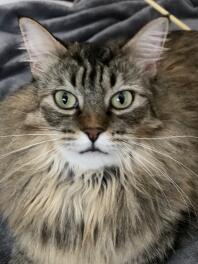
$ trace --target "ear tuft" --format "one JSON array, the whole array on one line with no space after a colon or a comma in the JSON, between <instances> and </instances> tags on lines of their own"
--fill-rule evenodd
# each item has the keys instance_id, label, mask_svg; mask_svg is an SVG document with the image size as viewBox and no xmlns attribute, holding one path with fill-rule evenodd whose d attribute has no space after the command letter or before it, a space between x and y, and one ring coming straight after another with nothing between
<instances>
[{"instance_id":1,"label":"ear tuft","mask_svg":"<svg viewBox=\"0 0 198 264\"><path fill-rule=\"evenodd\" d=\"M153 75L156 71L156 62L160 60L162 55L164 51L165 50L164 45L167 39L167 35L169 30L169 22L167 18L159 18L154 20L149 23L144 27L140 31L136 36L125 45L123 49L128 51L131 55L138 67L143 71L152 71Z\"/></svg>"},{"instance_id":2,"label":"ear tuft","mask_svg":"<svg viewBox=\"0 0 198 264\"><path fill-rule=\"evenodd\" d=\"M42 26L38 23L32 19L24 17L20 18L19 23L20 28L23 38L26 50L27 50L29 57L32 74L37 76L41 74L47 66L49 66L52 62L54 57L58 58L58 57L61 53L66 52L66 48L59 42Z\"/></svg>"}]
</instances>

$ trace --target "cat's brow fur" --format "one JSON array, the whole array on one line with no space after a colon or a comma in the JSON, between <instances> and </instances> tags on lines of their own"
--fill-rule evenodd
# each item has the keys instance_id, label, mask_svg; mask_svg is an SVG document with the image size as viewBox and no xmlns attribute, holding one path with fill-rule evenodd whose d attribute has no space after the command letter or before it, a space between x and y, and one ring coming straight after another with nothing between
<instances>
[{"instance_id":1,"label":"cat's brow fur","mask_svg":"<svg viewBox=\"0 0 198 264\"><path fill-rule=\"evenodd\" d=\"M8 221L17 242L17 249L13 254L12 264L38 263L43 264L129 264L154 263L155 259L163 260L167 253L173 246L178 225L183 219L183 213L190 213L197 210L197 162L198 94L197 90L198 84L198 32L178 32L169 35L168 50L158 66L158 74L153 78L139 74L134 62L129 62L126 54L118 48L102 47L91 44L73 44L67 47L69 51L60 57L42 76L29 85L22 88L14 94L7 97L0 105L1 135L25 135L20 137L0 137L0 210ZM74 171L62 160L56 148L58 142L70 142L78 131L91 122L107 129L120 148L121 165L88 172ZM142 89L141 93L146 100L141 106L132 112L121 115L116 115L104 110L104 95L119 81L123 84L134 85ZM86 101L83 110L73 116L69 116L53 107L51 102L44 103L42 99L51 94L56 87L68 87L70 83L83 94ZM57 135L36 136L24 134L55 134ZM7 154L18 149L17 153ZM30 148L23 147L36 144Z\"/></svg>"}]
</instances>

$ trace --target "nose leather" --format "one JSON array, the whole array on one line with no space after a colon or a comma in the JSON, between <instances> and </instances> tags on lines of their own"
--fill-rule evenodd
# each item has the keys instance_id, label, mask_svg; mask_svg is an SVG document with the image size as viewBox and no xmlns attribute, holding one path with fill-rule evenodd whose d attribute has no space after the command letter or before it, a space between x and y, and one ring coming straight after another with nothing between
<instances>
[{"instance_id":1,"label":"nose leather","mask_svg":"<svg viewBox=\"0 0 198 264\"><path fill-rule=\"evenodd\" d=\"M92 142L94 143L102 132L103 132L105 131L101 128L88 128L84 130L84 131Z\"/></svg>"}]
</instances>

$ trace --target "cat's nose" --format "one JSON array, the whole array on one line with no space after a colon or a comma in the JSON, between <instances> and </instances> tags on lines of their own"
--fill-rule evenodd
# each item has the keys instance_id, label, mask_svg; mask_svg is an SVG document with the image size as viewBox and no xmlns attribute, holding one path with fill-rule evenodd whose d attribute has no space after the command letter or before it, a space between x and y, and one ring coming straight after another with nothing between
<instances>
[{"instance_id":1,"label":"cat's nose","mask_svg":"<svg viewBox=\"0 0 198 264\"><path fill-rule=\"evenodd\" d=\"M84 130L84 131L88 136L90 140L94 143L102 132L103 132L105 131L101 128L88 128Z\"/></svg>"}]
</instances>

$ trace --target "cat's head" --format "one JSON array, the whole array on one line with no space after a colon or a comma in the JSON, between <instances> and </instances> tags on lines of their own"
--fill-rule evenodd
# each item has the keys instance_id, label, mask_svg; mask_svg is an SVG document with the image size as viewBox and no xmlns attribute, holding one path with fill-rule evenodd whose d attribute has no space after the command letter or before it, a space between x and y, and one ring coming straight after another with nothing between
<instances>
[{"instance_id":1,"label":"cat's head","mask_svg":"<svg viewBox=\"0 0 198 264\"><path fill-rule=\"evenodd\" d=\"M164 51L164 45L168 31L168 20L164 18L157 19L145 26L135 37L122 47L84 43L84 44L75 43L65 46L51 35L45 28L33 20L26 18L20 18L20 26L24 41L29 57L31 69L34 79L33 85L38 107L27 115L26 125L33 128L35 124L38 129L47 128L60 136L61 140L55 141L54 148L60 153L63 160L73 168L78 168L83 171L96 170L103 168L121 166L127 157L126 153L133 155L133 151L129 150L127 144L133 138L151 134L160 127L160 122L156 117L152 104L152 94L150 82L155 77L157 65Z\"/></svg>"}]
</instances>

